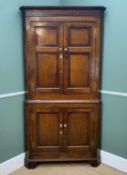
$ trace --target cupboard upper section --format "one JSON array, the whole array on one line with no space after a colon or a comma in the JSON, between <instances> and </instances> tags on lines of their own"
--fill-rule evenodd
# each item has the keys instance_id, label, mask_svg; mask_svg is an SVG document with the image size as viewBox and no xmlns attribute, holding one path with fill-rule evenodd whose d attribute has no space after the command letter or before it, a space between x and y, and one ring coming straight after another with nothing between
<instances>
[{"instance_id":1,"label":"cupboard upper section","mask_svg":"<svg viewBox=\"0 0 127 175\"><path fill-rule=\"evenodd\" d=\"M103 15L104 7L81 7L76 8L68 7L64 8L62 7L58 8L52 7L53 8L43 7L20 7L24 14L24 35L25 57L26 79L26 83L27 97L30 99L62 99L66 100L69 99L96 99L99 97L100 77L101 43L102 27Z\"/></svg>"}]
</instances>

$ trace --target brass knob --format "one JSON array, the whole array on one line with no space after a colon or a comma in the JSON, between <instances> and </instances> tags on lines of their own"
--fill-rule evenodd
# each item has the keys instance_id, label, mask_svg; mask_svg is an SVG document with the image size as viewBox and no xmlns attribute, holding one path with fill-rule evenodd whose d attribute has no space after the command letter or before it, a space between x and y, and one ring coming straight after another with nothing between
<instances>
[{"instance_id":1,"label":"brass knob","mask_svg":"<svg viewBox=\"0 0 127 175\"><path fill-rule=\"evenodd\" d=\"M67 128L67 124L65 122L64 127L65 128Z\"/></svg>"},{"instance_id":2,"label":"brass knob","mask_svg":"<svg viewBox=\"0 0 127 175\"><path fill-rule=\"evenodd\" d=\"M60 133L61 136L63 133L63 131L61 129L59 133Z\"/></svg>"},{"instance_id":3,"label":"brass knob","mask_svg":"<svg viewBox=\"0 0 127 175\"><path fill-rule=\"evenodd\" d=\"M63 59L63 55L59 55L59 58L62 59Z\"/></svg>"},{"instance_id":4,"label":"brass knob","mask_svg":"<svg viewBox=\"0 0 127 175\"><path fill-rule=\"evenodd\" d=\"M60 123L59 126L61 129L63 127L62 123Z\"/></svg>"},{"instance_id":5,"label":"brass knob","mask_svg":"<svg viewBox=\"0 0 127 175\"><path fill-rule=\"evenodd\" d=\"M59 51L62 51L62 48L59 48Z\"/></svg>"}]
</instances>

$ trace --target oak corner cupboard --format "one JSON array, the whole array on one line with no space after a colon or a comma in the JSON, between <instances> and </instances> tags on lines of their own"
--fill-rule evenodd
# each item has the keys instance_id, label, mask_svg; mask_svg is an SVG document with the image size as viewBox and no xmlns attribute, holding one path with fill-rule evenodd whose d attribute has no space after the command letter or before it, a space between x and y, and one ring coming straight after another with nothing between
<instances>
[{"instance_id":1,"label":"oak corner cupboard","mask_svg":"<svg viewBox=\"0 0 127 175\"><path fill-rule=\"evenodd\" d=\"M100 118L100 96L99 92L101 81L100 83L101 67L101 57L103 18L105 7L44 7L24 6L19 8L21 9L23 15L24 37L25 74L26 86L25 115L25 149L26 153L25 160L25 165L29 168L35 168L38 162L69 161L85 161L90 162L90 165L97 166L99 162L99 154L98 150L100 130L99 128Z\"/></svg>"}]
</instances>

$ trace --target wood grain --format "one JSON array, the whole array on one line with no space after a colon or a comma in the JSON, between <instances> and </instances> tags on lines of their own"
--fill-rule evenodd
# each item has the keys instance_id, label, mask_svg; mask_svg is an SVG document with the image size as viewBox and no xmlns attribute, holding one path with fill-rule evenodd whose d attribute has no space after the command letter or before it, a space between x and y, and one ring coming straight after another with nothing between
<instances>
[{"instance_id":1,"label":"wood grain","mask_svg":"<svg viewBox=\"0 0 127 175\"><path fill-rule=\"evenodd\" d=\"M69 161L88 161L93 166L97 166L99 162L99 154L97 150L99 145L100 99L100 93L99 95L101 68L101 39L104 7L25 7L20 7L23 13L24 33L24 44L26 88L25 115L25 152L26 150L25 163L26 167L31 168L35 168L38 162Z\"/></svg>"}]
</instances>

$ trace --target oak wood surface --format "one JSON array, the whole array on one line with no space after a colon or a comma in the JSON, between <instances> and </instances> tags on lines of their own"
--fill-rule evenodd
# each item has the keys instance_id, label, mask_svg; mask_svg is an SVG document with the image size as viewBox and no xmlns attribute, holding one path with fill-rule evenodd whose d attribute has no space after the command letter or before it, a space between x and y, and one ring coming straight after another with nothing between
<instances>
[{"instance_id":1,"label":"oak wood surface","mask_svg":"<svg viewBox=\"0 0 127 175\"><path fill-rule=\"evenodd\" d=\"M26 152L25 163L28 168L34 168L38 162L59 161L87 161L91 162L91 165L97 165L99 160L99 155L97 149L99 144L100 102L101 100L99 90L101 84L100 80L101 70L101 49L103 14L105 7L35 7L27 6L20 8L23 13L24 33L24 44L26 88L25 115L25 144Z\"/></svg>"}]
</instances>

